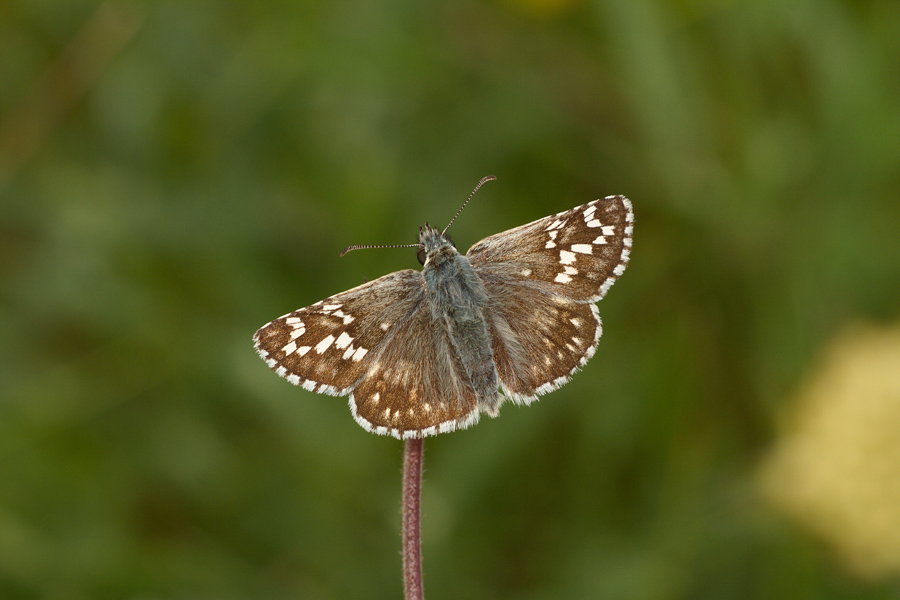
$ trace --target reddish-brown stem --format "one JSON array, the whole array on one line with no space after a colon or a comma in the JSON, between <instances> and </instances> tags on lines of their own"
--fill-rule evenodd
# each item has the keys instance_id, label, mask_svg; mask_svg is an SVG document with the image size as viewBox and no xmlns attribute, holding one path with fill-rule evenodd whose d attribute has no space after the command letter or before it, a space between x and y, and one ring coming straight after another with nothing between
<instances>
[{"instance_id":1,"label":"reddish-brown stem","mask_svg":"<svg viewBox=\"0 0 900 600\"><path fill-rule=\"evenodd\" d=\"M423 600L423 588L421 554L420 517L420 505L424 447L424 440L420 438L405 440L404 445L402 496L402 544L404 587L404 596L406 600Z\"/></svg>"}]
</instances>

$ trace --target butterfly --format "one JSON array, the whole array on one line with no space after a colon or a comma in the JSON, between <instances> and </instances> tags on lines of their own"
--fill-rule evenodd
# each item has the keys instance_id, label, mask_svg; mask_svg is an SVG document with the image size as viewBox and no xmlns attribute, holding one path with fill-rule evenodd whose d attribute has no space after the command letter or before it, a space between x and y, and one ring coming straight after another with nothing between
<instances>
[{"instance_id":1,"label":"butterfly","mask_svg":"<svg viewBox=\"0 0 900 600\"><path fill-rule=\"evenodd\" d=\"M496 417L504 400L526 405L562 385L593 356L603 329L596 305L625 270L631 253L634 217L630 200L617 194L484 238L462 255L445 233L426 224L420 228L417 245L422 270L400 270L277 318L259 329L252 340L259 355L278 375L308 391L348 397L353 418L367 431L400 439L424 437L466 428L478 422L481 412Z\"/></svg>"}]
</instances>

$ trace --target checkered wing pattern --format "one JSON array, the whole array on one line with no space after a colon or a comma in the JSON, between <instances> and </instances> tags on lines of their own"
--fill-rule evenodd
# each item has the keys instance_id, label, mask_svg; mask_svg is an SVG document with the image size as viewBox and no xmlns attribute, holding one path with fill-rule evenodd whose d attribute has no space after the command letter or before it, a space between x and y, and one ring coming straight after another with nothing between
<instances>
[{"instance_id":1,"label":"checkered wing pattern","mask_svg":"<svg viewBox=\"0 0 900 600\"><path fill-rule=\"evenodd\" d=\"M593 354L602 331L596 305L626 268L632 244L633 216L630 202L622 196L611 196L481 240L462 258L447 236L428 225L420 230L418 246L425 256L423 271L402 270L280 317L262 327L254 336L255 348L270 368L293 384L315 392L348 397L353 416L366 430L399 438L421 437L467 427L477 421L481 412L495 416L502 401L497 384L513 401L527 403L565 383Z\"/></svg>"},{"instance_id":2,"label":"checkered wing pattern","mask_svg":"<svg viewBox=\"0 0 900 600\"><path fill-rule=\"evenodd\" d=\"M540 395L558 388L593 355L602 330L595 302L602 298L626 268L630 256L634 218L630 202L623 196L612 196L488 237L474 245L467 253L470 263L484 283L492 302L486 314L491 335L494 358L504 392L514 400L528 403Z\"/></svg>"},{"instance_id":3,"label":"checkered wing pattern","mask_svg":"<svg viewBox=\"0 0 900 600\"><path fill-rule=\"evenodd\" d=\"M369 431L401 437L417 437L448 431L474 423L478 417L474 394L461 375L458 356L450 350L446 331L433 331L431 313L425 301L425 283L421 272L404 269L285 315L263 326L254 336L254 347L271 369L291 383L310 391L338 396L350 395L350 408L358 423Z\"/></svg>"},{"instance_id":4,"label":"checkered wing pattern","mask_svg":"<svg viewBox=\"0 0 900 600\"><path fill-rule=\"evenodd\" d=\"M483 239L468 250L467 256L479 275L491 275L539 289L550 295L557 295L579 302L595 302L601 299L624 271L630 256L634 217L630 201L622 196L609 196L586 204Z\"/></svg>"}]
</instances>

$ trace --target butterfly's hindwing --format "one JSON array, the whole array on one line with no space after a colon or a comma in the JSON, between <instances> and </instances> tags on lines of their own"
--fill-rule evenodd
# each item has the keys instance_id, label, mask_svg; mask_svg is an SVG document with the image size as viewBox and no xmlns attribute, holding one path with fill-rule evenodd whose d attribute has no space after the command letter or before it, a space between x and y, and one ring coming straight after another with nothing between
<instances>
[{"instance_id":1,"label":"butterfly's hindwing","mask_svg":"<svg viewBox=\"0 0 900 600\"><path fill-rule=\"evenodd\" d=\"M427 304L423 303L412 318L382 350L370 365L367 373L351 395L351 409L357 421L367 430L400 438L427 436L467 427L478 420L479 412L476 395L458 355L452 347L446 328L434 318Z\"/></svg>"},{"instance_id":2,"label":"butterfly's hindwing","mask_svg":"<svg viewBox=\"0 0 900 600\"><path fill-rule=\"evenodd\" d=\"M538 396L558 388L593 355L602 331L600 318L595 304L574 302L560 295L551 296L535 288L485 276L483 281L494 301L488 314L488 321L491 332L494 358L504 393L515 401L529 403Z\"/></svg>"},{"instance_id":3,"label":"butterfly's hindwing","mask_svg":"<svg viewBox=\"0 0 900 600\"><path fill-rule=\"evenodd\" d=\"M630 257L634 219L630 201L622 196L609 196L552 216L485 238L471 247L466 255L478 273L492 273L578 301L595 302L602 298L624 270Z\"/></svg>"}]
</instances>

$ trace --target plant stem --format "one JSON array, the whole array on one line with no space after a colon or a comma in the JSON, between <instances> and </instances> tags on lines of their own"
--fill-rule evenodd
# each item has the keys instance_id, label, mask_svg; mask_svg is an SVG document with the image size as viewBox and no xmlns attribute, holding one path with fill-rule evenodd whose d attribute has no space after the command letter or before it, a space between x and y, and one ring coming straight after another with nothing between
<instances>
[{"instance_id":1,"label":"plant stem","mask_svg":"<svg viewBox=\"0 0 900 600\"><path fill-rule=\"evenodd\" d=\"M405 440L404 445L402 496L402 544L404 587L404 596L406 600L423 600L423 588L421 554L420 517L420 505L424 447L424 440L420 438Z\"/></svg>"}]
</instances>

